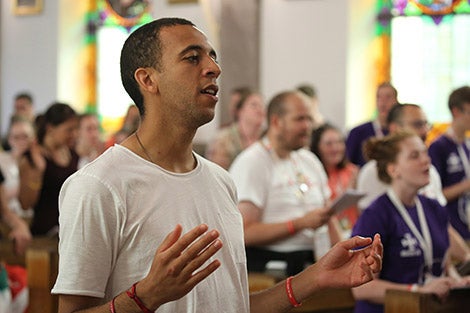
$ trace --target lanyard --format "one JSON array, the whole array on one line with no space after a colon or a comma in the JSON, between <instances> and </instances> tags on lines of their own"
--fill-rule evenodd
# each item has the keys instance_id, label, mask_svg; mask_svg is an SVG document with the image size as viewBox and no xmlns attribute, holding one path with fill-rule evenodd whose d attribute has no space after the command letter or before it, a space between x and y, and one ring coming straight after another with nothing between
<instances>
[{"instance_id":1,"label":"lanyard","mask_svg":"<svg viewBox=\"0 0 470 313\"><path fill-rule=\"evenodd\" d=\"M462 143L458 142L458 141L455 135L455 131L450 126L447 131L448 136L453 140L457 147L457 151L460 159L464 168L465 175L469 180L470 178L470 164L469 159L464 149L464 144L469 149L470 149L468 140L466 138Z\"/></svg>"},{"instance_id":2,"label":"lanyard","mask_svg":"<svg viewBox=\"0 0 470 313\"><path fill-rule=\"evenodd\" d=\"M291 151L288 158L292 164L295 176L295 180L291 179L292 175L286 171L285 175L288 181L288 185L296 184L298 189L296 194L299 198L303 199L303 197L313 186L312 182L309 177L303 174L300 168L296 159L296 155ZM266 136L261 139L261 145L269 152L270 156L274 163L283 161L282 160L273 149L269 140ZM327 200L327 192L324 188L328 188L327 184L320 184L320 188L324 204Z\"/></svg>"},{"instance_id":3,"label":"lanyard","mask_svg":"<svg viewBox=\"0 0 470 313\"><path fill-rule=\"evenodd\" d=\"M457 150L462 163L464 168L465 174L468 179L470 179L470 165L469 160L467 156L463 147L463 143L457 145Z\"/></svg>"},{"instance_id":4,"label":"lanyard","mask_svg":"<svg viewBox=\"0 0 470 313\"><path fill-rule=\"evenodd\" d=\"M461 144L458 140L452 127L449 127L447 131L448 136L453 140L457 148L458 155L461 161L464 171L466 179L470 179L470 164L469 159L465 152L464 145L470 150L469 141L465 138ZM460 219L466 223L469 230L470 230L470 192L465 192L463 196L458 199L459 215ZM463 208L463 213L461 213L461 208Z\"/></svg>"},{"instance_id":5,"label":"lanyard","mask_svg":"<svg viewBox=\"0 0 470 313\"><path fill-rule=\"evenodd\" d=\"M407 225L418 240L424 254L425 263L430 270L432 268L433 260L433 253L432 242L428 225L421 202L420 202L419 198L415 197L415 202L418 214L419 222L422 230L422 234L417 230L416 226L408 212L401 201L398 198L396 194L390 187L387 191L388 196L400 214Z\"/></svg>"}]
</instances>

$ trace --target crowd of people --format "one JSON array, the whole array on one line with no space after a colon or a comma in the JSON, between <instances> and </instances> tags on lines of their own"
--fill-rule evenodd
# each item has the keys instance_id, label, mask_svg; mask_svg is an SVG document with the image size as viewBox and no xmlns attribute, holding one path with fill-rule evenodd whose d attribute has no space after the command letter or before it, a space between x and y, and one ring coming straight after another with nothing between
<instances>
[{"instance_id":1,"label":"crowd of people","mask_svg":"<svg viewBox=\"0 0 470 313\"><path fill-rule=\"evenodd\" d=\"M43 113L35 114L32 96L28 93L19 93L14 100L14 111L10 119L10 123L0 151L0 207L1 229L0 238L12 240L14 247L13 253L24 256L26 249L34 237L46 237L56 241L59 227L59 206L58 201L60 189L68 177L103 153L106 147L98 116L91 113L78 114L69 104L56 102L49 105ZM27 304L27 297L18 297L16 291L10 294L10 300L0 290L0 297L4 296L0 312L10 312L6 302L10 303L12 312L23 312ZM12 280L11 270L18 275L18 266L3 264L0 255L0 286L4 283L3 279L7 277ZM7 285L15 285L16 290L19 284L25 282L16 280ZM126 138L113 137L113 142L118 143ZM21 278L26 279L26 272ZM133 123L137 123L133 117Z\"/></svg>"},{"instance_id":2,"label":"crowd of people","mask_svg":"<svg viewBox=\"0 0 470 313\"><path fill-rule=\"evenodd\" d=\"M455 267L470 261L470 141L470 86L459 87L450 93L449 104L452 120L449 130L427 147L425 141L429 126L424 110L416 104L399 103L397 90L388 81L377 87L377 118L345 133L323 116L315 88L305 84L279 93L266 103L261 93L250 87L234 88L230 109L232 122L221 127L208 144L205 155L193 153L192 142L197 129L213 119L218 91L217 79L221 73L216 53L203 33L185 19L163 18L144 25L129 35L121 52L121 76L124 87L135 103L130 107L122 129L108 139L102 137L98 115L79 114L68 104L55 102L35 117L32 97L24 92L15 98L15 109L0 158L0 213L3 221L10 227L17 253L23 253L34 236L59 236L59 274L51 293L59 295L59 312L222 312L287 312L320 289L340 287L352 288L357 312L382 312L386 289L396 289L432 293L443 299L452 288L470 285L470 278ZM284 265L281 282L271 288L255 294L249 294L247 281L249 272L267 272L270 261L281 261ZM337 212L333 204L348 190L355 190L365 195L359 202Z\"/></svg>"}]
</instances>

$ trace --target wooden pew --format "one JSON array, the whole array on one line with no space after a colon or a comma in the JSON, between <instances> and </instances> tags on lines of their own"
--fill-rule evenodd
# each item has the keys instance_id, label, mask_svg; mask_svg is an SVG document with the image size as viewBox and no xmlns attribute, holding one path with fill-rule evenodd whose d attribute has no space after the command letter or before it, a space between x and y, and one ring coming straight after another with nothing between
<instances>
[{"instance_id":1,"label":"wooden pew","mask_svg":"<svg viewBox=\"0 0 470 313\"><path fill-rule=\"evenodd\" d=\"M50 292L56 280L58 271L58 242L57 238L35 238L26 253L26 266L28 274L28 281L30 305L29 306L28 313L54 313L58 311L58 296L50 294Z\"/></svg>"},{"instance_id":2,"label":"wooden pew","mask_svg":"<svg viewBox=\"0 0 470 313\"><path fill-rule=\"evenodd\" d=\"M385 300L385 313L440 313L444 312L449 313L455 313L470 312L470 288L458 289L452 290L444 303L439 301L436 296L429 294L406 291L394 290L387 290Z\"/></svg>"},{"instance_id":3,"label":"wooden pew","mask_svg":"<svg viewBox=\"0 0 470 313\"><path fill-rule=\"evenodd\" d=\"M57 276L58 268L58 238L49 238L35 237L26 252L24 256L18 256L13 251L13 243L9 240L4 239L0 240L0 259L9 264L21 265L26 267L28 274L29 304L28 313L56 313L58 308L58 297L50 294L50 292Z\"/></svg>"},{"instance_id":4,"label":"wooden pew","mask_svg":"<svg viewBox=\"0 0 470 313\"><path fill-rule=\"evenodd\" d=\"M312 313L351 313L354 311L355 301L353 297L351 289L347 288L343 288L341 289L332 289L321 291L317 293L308 299L303 302L302 306L289 311L293 313L295 312Z\"/></svg>"}]
</instances>

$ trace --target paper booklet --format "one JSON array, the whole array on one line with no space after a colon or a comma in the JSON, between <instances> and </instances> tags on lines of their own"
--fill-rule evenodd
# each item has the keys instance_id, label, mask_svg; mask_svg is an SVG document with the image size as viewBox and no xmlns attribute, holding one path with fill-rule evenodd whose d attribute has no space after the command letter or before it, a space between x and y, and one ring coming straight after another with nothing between
<instances>
[{"instance_id":1,"label":"paper booklet","mask_svg":"<svg viewBox=\"0 0 470 313\"><path fill-rule=\"evenodd\" d=\"M336 213L338 213L349 207L356 205L360 199L366 195L366 193L362 192L352 189L347 189L342 195L334 200L331 206L332 210Z\"/></svg>"}]
</instances>

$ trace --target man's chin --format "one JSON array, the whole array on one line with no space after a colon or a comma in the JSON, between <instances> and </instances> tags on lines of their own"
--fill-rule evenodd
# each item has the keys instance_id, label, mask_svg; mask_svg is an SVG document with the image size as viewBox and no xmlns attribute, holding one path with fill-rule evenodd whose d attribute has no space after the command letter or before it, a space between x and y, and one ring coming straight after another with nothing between
<instances>
[{"instance_id":1,"label":"man's chin","mask_svg":"<svg viewBox=\"0 0 470 313\"><path fill-rule=\"evenodd\" d=\"M215 115L214 112L206 113L208 114L201 115L199 119L197 125L198 123L197 127L200 127L212 121L213 120Z\"/></svg>"},{"instance_id":2,"label":"man's chin","mask_svg":"<svg viewBox=\"0 0 470 313\"><path fill-rule=\"evenodd\" d=\"M308 144L306 143L302 145L298 145L292 146L291 150L294 151L296 151L303 148L307 148L308 146Z\"/></svg>"}]
</instances>

